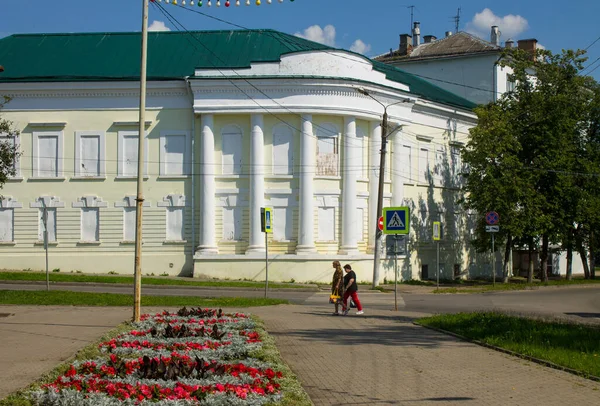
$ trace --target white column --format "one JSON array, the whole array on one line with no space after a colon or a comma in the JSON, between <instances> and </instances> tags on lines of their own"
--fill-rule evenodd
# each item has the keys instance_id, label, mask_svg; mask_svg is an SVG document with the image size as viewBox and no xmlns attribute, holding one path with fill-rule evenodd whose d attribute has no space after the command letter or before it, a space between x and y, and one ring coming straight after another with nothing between
<instances>
[{"instance_id":1,"label":"white column","mask_svg":"<svg viewBox=\"0 0 600 406\"><path fill-rule=\"evenodd\" d=\"M316 171L316 142L313 135L312 120L312 115L308 114L302 114L301 152L300 164L298 168L300 174L299 225L299 230L298 243L296 251L297 254L308 254L317 252L314 243L314 174Z\"/></svg>"},{"instance_id":2,"label":"white column","mask_svg":"<svg viewBox=\"0 0 600 406\"><path fill-rule=\"evenodd\" d=\"M368 211L369 215L368 240L368 248L369 252L374 252L375 236L375 232L377 228L378 219L376 214L377 208L379 174L381 142L381 134L382 128L380 122L370 122L369 145L369 188Z\"/></svg>"},{"instance_id":3,"label":"white column","mask_svg":"<svg viewBox=\"0 0 600 406\"><path fill-rule=\"evenodd\" d=\"M357 165L359 165L358 154L360 151L356 133L356 119L353 117L345 117L344 122L345 126L344 137L342 141L344 145L344 150L342 176L342 238L340 250L340 254L358 254L356 227L356 222L359 221L356 217L357 211L357 180L360 169Z\"/></svg>"},{"instance_id":4,"label":"white column","mask_svg":"<svg viewBox=\"0 0 600 406\"><path fill-rule=\"evenodd\" d=\"M264 235L261 231L260 207L264 207L264 136L263 129L264 123L262 114L253 114L251 117L251 137L250 180L250 227L249 246L246 253L259 252L265 253Z\"/></svg>"},{"instance_id":5,"label":"white column","mask_svg":"<svg viewBox=\"0 0 600 406\"><path fill-rule=\"evenodd\" d=\"M215 235L215 194L216 190L215 179L214 138L214 116L211 114L203 114L201 118L202 131L201 136L200 171L201 187L199 203L201 211L201 227L199 239L198 254L204 255L209 254L217 254L218 252Z\"/></svg>"},{"instance_id":6,"label":"white column","mask_svg":"<svg viewBox=\"0 0 600 406\"><path fill-rule=\"evenodd\" d=\"M403 156L402 152L403 148L402 135L401 130L395 132L392 136L392 156L393 162L391 163L392 191L392 206L403 206L404 196L404 179L402 176L402 162Z\"/></svg>"}]
</instances>

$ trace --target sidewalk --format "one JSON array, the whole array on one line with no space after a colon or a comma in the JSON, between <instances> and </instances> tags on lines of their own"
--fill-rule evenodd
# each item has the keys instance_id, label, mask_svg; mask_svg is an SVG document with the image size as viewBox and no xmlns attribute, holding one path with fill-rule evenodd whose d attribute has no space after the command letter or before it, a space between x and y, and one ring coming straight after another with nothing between
<instances>
[{"instance_id":1,"label":"sidewalk","mask_svg":"<svg viewBox=\"0 0 600 406\"><path fill-rule=\"evenodd\" d=\"M412 324L412 319L425 315L393 310L393 295L366 295L360 296L365 308L365 316L332 317L333 306L327 304L327 294L319 294L312 297L302 306L292 305L250 309L265 321L267 329L275 338L283 357L297 375L315 405L455 405L459 404L484 405L596 405L600 396L600 384L563 372L551 369L453 338Z\"/></svg>"}]
</instances>

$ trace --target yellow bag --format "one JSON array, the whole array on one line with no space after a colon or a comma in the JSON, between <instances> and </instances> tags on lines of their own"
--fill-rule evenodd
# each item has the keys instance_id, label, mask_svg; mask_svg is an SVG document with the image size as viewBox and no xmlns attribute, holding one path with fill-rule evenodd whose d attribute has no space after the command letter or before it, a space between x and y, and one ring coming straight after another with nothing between
<instances>
[{"instance_id":1,"label":"yellow bag","mask_svg":"<svg viewBox=\"0 0 600 406\"><path fill-rule=\"evenodd\" d=\"M341 296L337 294L338 292L337 288L335 292L336 293L331 294L330 296L329 303L333 303L332 304L338 303L339 300L340 302Z\"/></svg>"}]
</instances>

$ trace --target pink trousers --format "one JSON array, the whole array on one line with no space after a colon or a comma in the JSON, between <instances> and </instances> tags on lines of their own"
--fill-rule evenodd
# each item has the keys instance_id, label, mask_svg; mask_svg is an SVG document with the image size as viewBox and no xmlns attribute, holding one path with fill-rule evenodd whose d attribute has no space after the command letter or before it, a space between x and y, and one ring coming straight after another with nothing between
<instances>
[{"instance_id":1,"label":"pink trousers","mask_svg":"<svg viewBox=\"0 0 600 406\"><path fill-rule=\"evenodd\" d=\"M360 311L362 310L362 306L359 299L356 291L355 291L351 293L347 291L344 293L343 300L343 304L342 309L344 312L347 308L347 301L349 297L352 297L352 299L356 305L357 306L357 310Z\"/></svg>"}]
</instances>

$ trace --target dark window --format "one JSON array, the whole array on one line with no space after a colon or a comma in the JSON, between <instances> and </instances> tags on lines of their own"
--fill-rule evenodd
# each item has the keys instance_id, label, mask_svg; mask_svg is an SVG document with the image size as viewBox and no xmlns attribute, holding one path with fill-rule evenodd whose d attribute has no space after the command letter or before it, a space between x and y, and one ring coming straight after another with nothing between
<instances>
[{"instance_id":1,"label":"dark window","mask_svg":"<svg viewBox=\"0 0 600 406\"><path fill-rule=\"evenodd\" d=\"M429 279L428 266L429 265L422 265L421 268L421 278L422 280L426 280Z\"/></svg>"}]
</instances>

